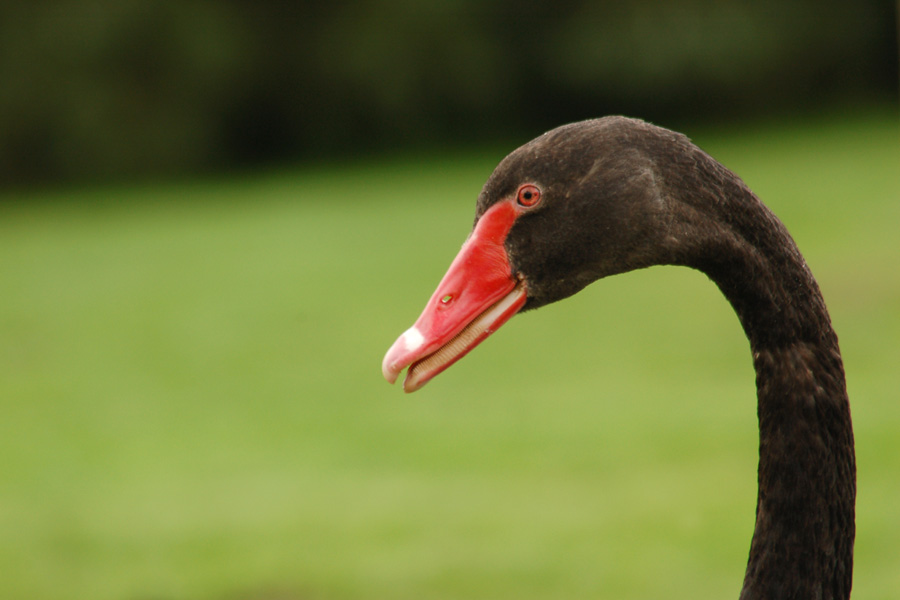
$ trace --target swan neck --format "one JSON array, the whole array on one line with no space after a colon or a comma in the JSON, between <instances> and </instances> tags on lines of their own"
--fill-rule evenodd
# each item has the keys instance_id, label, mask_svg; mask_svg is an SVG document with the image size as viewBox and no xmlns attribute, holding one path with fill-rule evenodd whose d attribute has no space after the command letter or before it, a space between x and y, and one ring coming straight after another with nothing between
<instances>
[{"instance_id":1,"label":"swan neck","mask_svg":"<svg viewBox=\"0 0 900 600\"><path fill-rule=\"evenodd\" d=\"M849 599L852 580L856 481L852 425L840 350L821 292L808 266L782 223L736 178L719 189L728 192L716 206L714 233L705 238L707 246L693 266L702 269L721 289L734 308L750 341L756 375L760 440L756 522L741 599L786 598Z\"/></svg>"}]
</instances>

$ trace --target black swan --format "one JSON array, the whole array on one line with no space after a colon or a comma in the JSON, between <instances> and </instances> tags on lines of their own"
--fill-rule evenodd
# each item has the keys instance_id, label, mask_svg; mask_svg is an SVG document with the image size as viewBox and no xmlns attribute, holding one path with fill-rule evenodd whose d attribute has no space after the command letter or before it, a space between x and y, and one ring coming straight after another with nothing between
<instances>
[{"instance_id":1,"label":"black swan","mask_svg":"<svg viewBox=\"0 0 900 600\"><path fill-rule=\"evenodd\" d=\"M856 480L853 434L842 361L835 332L816 281L786 229L739 178L678 133L625 117L610 117L558 127L515 150L496 167L478 198L474 228L416 323L399 337L384 357L383 374L390 383L409 365L403 389L413 392L464 355L520 310L532 309L568 297L596 279L661 263L696 268L713 280L735 309L750 343L756 374L760 439L756 522L740 599L847 599L851 592Z\"/></svg>"}]
</instances>

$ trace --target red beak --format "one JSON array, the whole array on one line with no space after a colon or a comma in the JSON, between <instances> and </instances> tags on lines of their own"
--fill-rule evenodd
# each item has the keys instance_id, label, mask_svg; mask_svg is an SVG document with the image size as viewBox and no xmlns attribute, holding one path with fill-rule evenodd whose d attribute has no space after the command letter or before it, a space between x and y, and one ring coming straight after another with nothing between
<instances>
[{"instance_id":1,"label":"red beak","mask_svg":"<svg viewBox=\"0 0 900 600\"><path fill-rule=\"evenodd\" d=\"M521 210L513 199L497 203L484 213L414 325L400 336L385 355L382 367L385 379L392 384L404 368L410 366L403 387L406 392L415 391L470 351L521 309L527 299L524 281L512 274L504 243L508 233Z\"/></svg>"}]
</instances>

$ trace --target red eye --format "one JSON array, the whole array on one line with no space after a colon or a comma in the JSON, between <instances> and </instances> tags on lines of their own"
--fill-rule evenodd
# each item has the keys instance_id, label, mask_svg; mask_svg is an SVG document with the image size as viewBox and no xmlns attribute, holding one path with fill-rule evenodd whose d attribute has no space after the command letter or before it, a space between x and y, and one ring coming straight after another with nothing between
<instances>
[{"instance_id":1,"label":"red eye","mask_svg":"<svg viewBox=\"0 0 900 600\"><path fill-rule=\"evenodd\" d=\"M541 190L533 184L527 184L520 187L518 191L517 198L518 203L523 206L528 207L534 206L540 201L541 195Z\"/></svg>"}]
</instances>

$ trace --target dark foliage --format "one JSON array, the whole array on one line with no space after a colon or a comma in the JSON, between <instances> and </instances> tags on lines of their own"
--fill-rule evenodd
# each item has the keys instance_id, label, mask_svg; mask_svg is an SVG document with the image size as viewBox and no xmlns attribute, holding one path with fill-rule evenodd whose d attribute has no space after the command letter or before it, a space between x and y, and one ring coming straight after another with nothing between
<instances>
[{"instance_id":1,"label":"dark foliage","mask_svg":"<svg viewBox=\"0 0 900 600\"><path fill-rule=\"evenodd\" d=\"M299 3L197 0L189 2L126 0L112 4L71 0L50 3L10 2L0 8L0 181L19 182L193 172L299 158L532 132L564 122L613 112L660 120L804 110L840 100L891 96L896 87L897 61L894 7L890 0L763 2L715 0L608 2L413 2L406 0L357 2Z\"/></svg>"}]
</instances>

